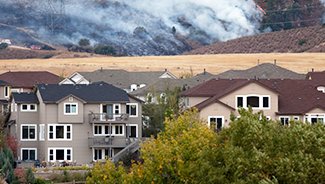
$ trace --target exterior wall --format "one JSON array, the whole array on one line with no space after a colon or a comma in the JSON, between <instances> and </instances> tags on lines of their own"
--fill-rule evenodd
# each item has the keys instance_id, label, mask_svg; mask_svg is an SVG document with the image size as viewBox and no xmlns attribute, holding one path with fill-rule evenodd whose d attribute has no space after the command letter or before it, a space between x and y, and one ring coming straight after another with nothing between
<instances>
[{"instance_id":1,"label":"exterior wall","mask_svg":"<svg viewBox=\"0 0 325 184\"><path fill-rule=\"evenodd\" d=\"M253 108L253 112L255 113L261 110L263 110L265 116L269 116L272 119L276 119L276 117L275 113L278 112L278 95L274 92L255 83L251 83L251 84L245 86L219 99L222 102L232 107L236 108L236 95L269 95L270 97L270 108L268 109L261 109ZM234 114L238 115L238 111Z\"/></svg>"},{"instance_id":2,"label":"exterior wall","mask_svg":"<svg viewBox=\"0 0 325 184\"><path fill-rule=\"evenodd\" d=\"M130 103L137 103L138 105L138 116L136 117L129 117L129 121L128 125L136 124L138 128L138 137L142 137L142 103L139 103L139 101L137 101L131 98L128 99L130 99ZM124 109L124 114L126 111L126 106Z\"/></svg>"},{"instance_id":3,"label":"exterior wall","mask_svg":"<svg viewBox=\"0 0 325 184\"><path fill-rule=\"evenodd\" d=\"M8 99L8 97L5 97L5 86L0 86L0 99Z\"/></svg>"},{"instance_id":4,"label":"exterior wall","mask_svg":"<svg viewBox=\"0 0 325 184\"><path fill-rule=\"evenodd\" d=\"M227 107L219 103L213 103L206 107L202 110L201 110L200 114L201 118L205 119L205 120L209 121L208 118L210 116L219 116L224 118L223 127L227 127L229 126L231 110Z\"/></svg>"},{"instance_id":5,"label":"exterior wall","mask_svg":"<svg viewBox=\"0 0 325 184\"><path fill-rule=\"evenodd\" d=\"M69 97L59 103L58 106L58 115L57 113L58 118L58 122L61 123L83 123L84 117L83 103L74 97ZM77 114L64 114L64 107L66 103L77 103ZM70 98L74 99L71 101L69 101Z\"/></svg>"}]
</instances>

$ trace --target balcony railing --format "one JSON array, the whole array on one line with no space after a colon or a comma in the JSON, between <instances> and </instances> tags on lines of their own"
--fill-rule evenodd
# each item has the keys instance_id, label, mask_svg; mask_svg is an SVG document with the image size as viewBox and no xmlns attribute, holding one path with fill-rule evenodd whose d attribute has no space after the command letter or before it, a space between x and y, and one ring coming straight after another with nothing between
<instances>
[{"instance_id":1,"label":"balcony railing","mask_svg":"<svg viewBox=\"0 0 325 184\"><path fill-rule=\"evenodd\" d=\"M127 123L129 120L129 115L127 114L116 114L98 113L92 113L90 114L89 115L89 123Z\"/></svg>"},{"instance_id":2,"label":"balcony railing","mask_svg":"<svg viewBox=\"0 0 325 184\"><path fill-rule=\"evenodd\" d=\"M136 138L130 138L114 136L108 136L104 137L100 136L102 137L88 137L88 143L89 147L100 148L110 148L108 147L117 148L123 148L127 146L136 140Z\"/></svg>"}]
</instances>

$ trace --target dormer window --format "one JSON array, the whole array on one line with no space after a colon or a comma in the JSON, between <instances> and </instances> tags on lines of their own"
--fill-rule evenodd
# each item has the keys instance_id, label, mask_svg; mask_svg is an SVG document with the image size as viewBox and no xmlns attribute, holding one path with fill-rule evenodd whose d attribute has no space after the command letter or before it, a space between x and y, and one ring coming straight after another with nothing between
<instances>
[{"instance_id":1,"label":"dormer window","mask_svg":"<svg viewBox=\"0 0 325 184\"><path fill-rule=\"evenodd\" d=\"M269 109L270 107L270 96L268 95L237 95L236 98L236 105L237 109L239 107L248 108L248 106L252 107L254 109Z\"/></svg>"},{"instance_id":2,"label":"dormer window","mask_svg":"<svg viewBox=\"0 0 325 184\"><path fill-rule=\"evenodd\" d=\"M9 86L5 86L4 89L4 95L7 99L9 97L10 91L9 92L10 88Z\"/></svg>"}]
</instances>

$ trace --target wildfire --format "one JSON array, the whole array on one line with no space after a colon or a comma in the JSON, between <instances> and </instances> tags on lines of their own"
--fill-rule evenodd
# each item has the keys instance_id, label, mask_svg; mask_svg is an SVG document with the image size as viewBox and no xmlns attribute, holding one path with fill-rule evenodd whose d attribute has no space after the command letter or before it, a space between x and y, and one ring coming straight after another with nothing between
<instances>
[{"instance_id":1,"label":"wildfire","mask_svg":"<svg viewBox=\"0 0 325 184\"><path fill-rule=\"evenodd\" d=\"M252 3L253 5L257 7L265 14L267 13L258 5L254 3Z\"/></svg>"}]
</instances>

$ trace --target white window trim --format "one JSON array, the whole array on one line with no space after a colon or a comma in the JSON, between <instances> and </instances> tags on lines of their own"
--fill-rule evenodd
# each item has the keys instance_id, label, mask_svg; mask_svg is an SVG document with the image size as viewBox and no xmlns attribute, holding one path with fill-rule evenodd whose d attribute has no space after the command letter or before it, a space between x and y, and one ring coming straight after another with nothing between
<instances>
[{"instance_id":1,"label":"white window trim","mask_svg":"<svg viewBox=\"0 0 325 184\"><path fill-rule=\"evenodd\" d=\"M64 103L64 115L78 115L78 103ZM71 113L73 112L67 113L66 112L66 105L76 105L76 113Z\"/></svg>"},{"instance_id":2,"label":"white window trim","mask_svg":"<svg viewBox=\"0 0 325 184\"><path fill-rule=\"evenodd\" d=\"M102 155L104 158L105 160L105 149L111 150L108 148L92 148L92 159L93 161L97 161L99 160L95 160L95 149L100 150L102 151ZM112 154L111 152L112 155L110 156L114 157L114 148L112 148ZM101 160L103 159L98 159Z\"/></svg>"},{"instance_id":3,"label":"white window trim","mask_svg":"<svg viewBox=\"0 0 325 184\"><path fill-rule=\"evenodd\" d=\"M10 94L10 87L9 86L5 86L4 89L4 96L5 98L9 98ZM7 92L8 95L7 96L5 95Z\"/></svg>"},{"instance_id":4,"label":"white window trim","mask_svg":"<svg viewBox=\"0 0 325 184\"><path fill-rule=\"evenodd\" d=\"M15 112L17 112L18 106L17 108L17 103L15 103Z\"/></svg>"},{"instance_id":5,"label":"white window trim","mask_svg":"<svg viewBox=\"0 0 325 184\"><path fill-rule=\"evenodd\" d=\"M210 130L210 119L213 118L217 118L215 119L219 118L222 118L222 126L221 126L223 129L225 121L224 116L208 116L208 126ZM216 121L216 123L217 123L217 122Z\"/></svg>"},{"instance_id":6,"label":"white window trim","mask_svg":"<svg viewBox=\"0 0 325 184\"><path fill-rule=\"evenodd\" d=\"M10 91L11 93L15 93L15 92L19 93L20 91L20 89L18 88L11 88Z\"/></svg>"},{"instance_id":7,"label":"white window trim","mask_svg":"<svg viewBox=\"0 0 325 184\"><path fill-rule=\"evenodd\" d=\"M11 105L11 112L13 112L13 107L14 107L12 102Z\"/></svg>"},{"instance_id":8,"label":"white window trim","mask_svg":"<svg viewBox=\"0 0 325 184\"><path fill-rule=\"evenodd\" d=\"M48 124L48 131L47 135L48 141L72 141L72 124ZM64 138L58 138L57 140L56 135L56 126L63 126L64 128ZM50 126L53 126L53 139L50 139ZM70 126L70 139L67 139L67 126Z\"/></svg>"},{"instance_id":9,"label":"white window trim","mask_svg":"<svg viewBox=\"0 0 325 184\"><path fill-rule=\"evenodd\" d=\"M250 94L248 95L236 95L235 97L235 101L236 109L238 109L238 97L243 97L243 108L247 109L248 108L247 103L247 98L250 97L255 97L253 96L259 97L259 107L252 107L252 109L271 109L271 96L269 95L260 95L254 94ZM268 97L268 106L270 107L263 107L263 97Z\"/></svg>"},{"instance_id":10,"label":"white window trim","mask_svg":"<svg viewBox=\"0 0 325 184\"><path fill-rule=\"evenodd\" d=\"M40 141L44 141L46 136L45 125L46 124L40 124L39 127L39 139ZM42 128L44 130L42 133ZM42 139L42 135L43 133L43 137Z\"/></svg>"},{"instance_id":11,"label":"white window trim","mask_svg":"<svg viewBox=\"0 0 325 184\"><path fill-rule=\"evenodd\" d=\"M35 160L37 160L37 148L21 148L21 160L23 160L23 150L29 150L27 151L31 150L35 150ZM29 158L28 160L30 160ZM30 155L29 156L30 158Z\"/></svg>"},{"instance_id":12,"label":"white window trim","mask_svg":"<svg viewBox=\"0 0 325 184\"><path fill-rule=\"evenodd\" d=\"M21 106L21 111L24 112L37 112L37 104L23 104L19 105ZM27 105L27 109L25 110L23 109L23 105ZM35 109L33 110L31 110L31 105L34 105L35 107Z\"/></svg>"},{"instance_id":13,"label":"white window trim","mask_svg":"<svg viewBox=\"0 0 325 184\"><path fill-rule=\"evenodd\" d=\"M288 118L288 126L290 126L290 122L289 122L291 118L289 117L291 116L279 116L279 119L282 124L281 119L282 118Z\"/></svg>"},{"instance_id":14,"label":"white window trim","mask_svg":"<svg viewBox=\"0 0 325 184\"><path fill-rule=\"evenodd\" d=\"M108 124L104 125L100 124L97 124L93 126L93 135L96 136L109 136L107 135L116 136L125 136L125 126L121 124L113 125L112 125L111 129L112 127L112 134L108 133L110 134L105 134L105 126L111 126ZM117 126L121 126L123 127L122 130L122 134L115 134L115 127ZM95 134L95 126L101 126L102 128L102 134Z\"/></svg>"},{"instance_id":15,"label":"white window trim","mask_svg":"<svg viewBox=\"0 0 325 184\"><path fill-rule=\"evenodd\" d=\"M300 120L299 116L293 116L293 120L299 121ZM295 120L295 118L296 118L296 119Z\"/></svg>"},{"instance_id":16,"label":"white window trim","mask_svg":"<svg viewBox=\"0 0 325 184\"><path fill-rule=\"evenodd\" d=\"M136 138L138 138L138 124L126 124L126 128L127 130L127 126L136 126ZM125 130L125 132L126 132L126 131Z\"/></svg>"},{"instance_id":17,"label":"white window trim","mask_svg":"<svg viewBox=\"0 0 325 184\"><path fill-rule=\"evenodd\" d=\"M131 107L129 110L129 117L138 117L139 112L137 111L139 111L138 104L136 103L127 103L126 105L132 106L130 105L136 105L136 115L131 115Z\"/></svg>"},{"instance_id":18,"label":"white window trim","mask_svg":"<svg viewBox=\"0 0 325 184\"><path fill-rule=\"evenodd\" d=\"M35 124L21 124L20 133L21 142L22 141L37 141L37 125ZM35 128L35 138L33 139L23 139L23 126L29 126L27 127L32 126L36 127Z\"/></svg>"},{"instance_id":19,"label":"white window trim","mask_svg":"<svg viewBox=\"0 0 325 184\"><path fill-rule=\"evenodd\" d=\"M188 97L185 98L185 103L186 107L190 107L190 98Z\"/></svg>"},{"instance_id":20,"label":"white window trim","mask_svg":"<svg viewBox=\"0 0 325 184\"><path fill-rule=\"evenodd\" d=\"M308 122L308 123L312 124L311 119L312 118L323 118L325 124L325 113L307 113L304 117L304 121L306 124L306 117Z\"/></svg>"},{"instance_id":21,"label":"white window trim","mask_svg":"<svg viewBox=\"0 0 325 184\"><path fill-rule=\"evenodd\" d=\"M63 148L64 152L64 159L62 160L57 160L60 162L64 162L62 161L68 160L70 162L74 161L73 160L73 148L71 147L67 148L51 147L49 148L48 149L48 161L56 161L56 150L59 150L57 149L62 150ZM67 150L71 149L69 150L71 150L71 160L69 160L67 158ZM53 160L50 160L50 150L53 150Z\"/></svg>"}]
</instances>

